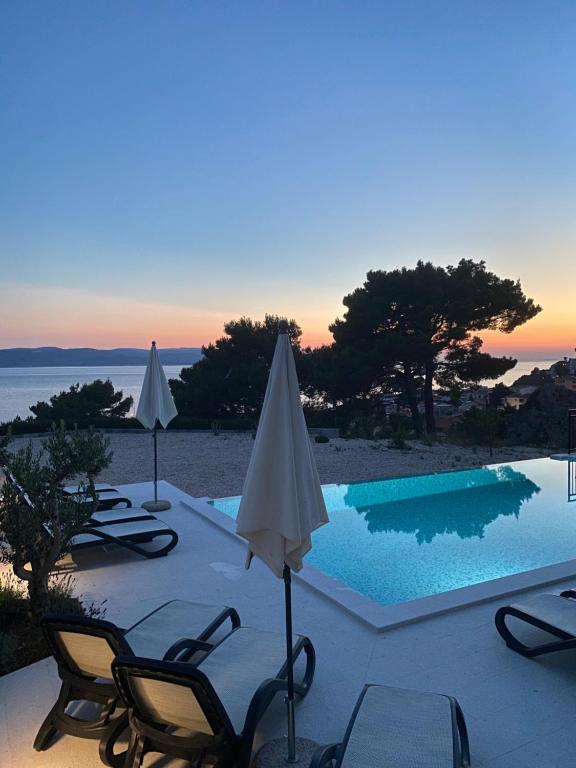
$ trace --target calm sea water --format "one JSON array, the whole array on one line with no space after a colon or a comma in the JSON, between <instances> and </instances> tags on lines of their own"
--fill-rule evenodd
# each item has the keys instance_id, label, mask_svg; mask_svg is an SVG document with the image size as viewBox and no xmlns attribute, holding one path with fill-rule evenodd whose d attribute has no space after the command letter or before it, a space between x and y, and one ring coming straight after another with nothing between
<instances>
[{"instance_id":1,"label":"calm sea water","mask_svg":"<svg viewBox=\"0 0 576 768\"><path fill-rule=\"evenodd\" d=\"M139 397L145 370L145 366L110 366L108 367L50 367L28 368L0 368L0 422L8 421L18 415L23 418L30 416L29 406L41 400L47 401L51 396L69 388L73 384L78 383L82 384L91 382L99 378L104 380L109 378L117 389L121 389L125 396L132 395L136 405ZM515 368L501 379L503 383L510 384L520 376L531 371L535 367L548 368L555 360L544 361L520 361ZM177 378L182 366L163 366L168 378Z\"/></svg>"},{"instance_id":2,"label":"calm sea water","mask_svg":"<svg viewBox=\"0 0 576 768\"><path fill-rule=\"evenodd\" d=\"M51 396L69 388L73 384L82 384L89 383L97 379L110 379L116 389L122 390L125 396L131 395L134 399L134 408L136 407L144 378L145 366L110 366L108 367L60 367L0 368L0 423L10 420L18 415L23 418L30 416L29 406L41 400L47 401ZM178 378L182 366L163 366L167 378Z\"/></svg>"}]
</instances>

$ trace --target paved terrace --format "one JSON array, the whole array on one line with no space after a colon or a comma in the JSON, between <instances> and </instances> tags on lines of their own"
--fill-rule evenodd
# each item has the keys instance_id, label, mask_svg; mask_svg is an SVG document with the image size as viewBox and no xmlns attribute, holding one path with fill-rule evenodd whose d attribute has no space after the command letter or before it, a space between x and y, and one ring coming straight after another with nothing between
<instances>
[{"instance_id":1,"label":"paved terrace","mask_svg":"<svg viewBox=\"0 0 576 768\"><path fill-rule=\"evenodd\" d=\"M311 636L318 654L317 674L309 696L297 709L297 732L322 743L340 739L360 688L367 681L453 694L461 701L469 727L473 765L477 768L558 768L572 763L576 744L574 705L576 693L576 653L555 654L532 662L508 651L494 629L493 617L500 600L466 608L379 633L357 619L307 585L294 580L295 631ZM283 587L259 561L248 571L243 570L244 544L189 508L192 498L165 482L160 495L173 501L173 510L159 514L179 532L179 546L165 558L149 561L118 551L78 553L77 588L88 600L107 601L107 618L126 627L164 601L177 598L236 606L245 625L283 631ZM0 679L0 765L4 768L90 768L100 766L96 742L63 736L47 752L35 753L31 746L35 733L56 697L60 685L54 663L50 658ZM280 698L263 721L259 736L259 742L283 734L284 708ZM143 484L120 487L138 503L149 497L151 487ZM149 758L147 765L182 765ZM555 591L570 583L555 584Z\"/></svg>"}]
</instances>

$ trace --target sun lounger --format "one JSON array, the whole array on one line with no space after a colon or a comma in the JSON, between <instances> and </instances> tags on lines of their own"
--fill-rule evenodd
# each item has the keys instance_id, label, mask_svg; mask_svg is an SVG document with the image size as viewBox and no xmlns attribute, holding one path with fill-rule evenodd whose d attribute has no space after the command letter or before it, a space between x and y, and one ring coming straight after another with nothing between
<instances>
[{"instance_id":1,"label":"sun lounger","mask_svg":"<svg viewBox=\"0 0 576 768\"><path fill-rule=\"evenodd\" d=\"M131 738L125 768L140 768L147 752L155 752L189 761L198 767L207 758L214 758L214 765L248 768L256 727L277 693L286 692L286 641L284 635L247 628L235 630L212 650L197 664L120 656L112 666L118 689L130 713ZM315 657L313 646L308 638L296 635L294 645L295 658L305 653L306 665L301 681L295 685L296 694L306 696L314 675ZM171 731L169 725L178 728L178 732Z\"/></svg>"},{"instance_id":2,"label":"sun lounger","mask_svg":"<svg viewBox=\"0 0 576 768\"><path fill-rule=\"evenodd\" d=\"M132 507L132 502L129 498L120 495L118 491L108 484L98 483L95 487L96 498L98 502L98 510L103 511L113 509L121 505L128 508ZM92 503L92 498L85 488L83 492L79 486L70 485L61 489L63 494L68 497L76 498L79 502Z\"/></svg>"},{"instance_id":3,"label":"sun lounger","mask_svg":"<svg viewBox=\"0 0 576 768\"><path fill-rule=\"evenodd\" d=\"M566 590L559 594L541 594L501 608L496 612L495 619L496 628L509 648L527 657L535 657L546 653L564 650L576 649L576 590ZM506 620L509 615L554 636L556 640L530 646L523 643L513 634L507 625Z\"/></svg>"},{"instance_id":4,"label":"sun lounger","mask_svg":"<svg viewBox=\"0 0 576 768\"><path fill-rule=\"evenodd\" d=\"M149 559L167 555L176 545L178 541L178 534L167 525L153 517L145 519L125 522L119 522L108 525L84 525L70 538L71 552L109 544L113 544L129 550ZM162 545L152 549L140 546L158 540L156 539L169 539Z\"/></svg>"},{"instance_id":5,"label":"sun lounger","mask_svg":"<svg viewBox=\"0 0 576 768\"><path fill-rule=\"evenodd\" d=\"M313 757L310 768L391 768L467 768L470 764L468 737L463 714L456 700L447 696L376 685L366 685L356 704L342 742L320 748Z\"/></svg>"},{"instance_id":6,"label":"sun lounger","mask_svg":"<svg viewBox=\"0 0 576 768\"><path fill-rule=\"evenodd\" d=\"M94 486L97 493L101 494L114 493L118 493L118 490L111 485L107 483L95 483ZM75 495L78 491L78 486L70 485L63 488L63 492L67 495Z\"/></svg>"},{"instance_id":7,"label":"sun lounger","mask_svg":"<svg viewBox=\"0 0 576 768\"><path fill-rule=\"evenodd\" d=\"M132 507L102 511L97 511L91 514L87 524L98 526L115 524L120 522L124 522L147 519L157 519L149 512L141 507Z\"/></svg>"},{"instance_id":8,"label":"sun lounger","mask_svg":"<svg viewBox=\"0 0 576 768\"><path fill-rule=\"evenodd\" d=\"M114 745L128 723L126 710L123 706L112 678L111 665L118 653L125 658L135 654L161 659L168 653L181 650L181 637L195 637L194 648L188 647L187 657L196 650L206 651L214 647L208 641L229 619L232 630L240 625L239 615L233 609L174 600L160 606L128 630L121 629L111 622L64 614L48 614L42 621L42 628L57 664L62 684L58 699L45 719L34 741L34 749L41 751L47 749L55 735L60 732L79 737L100 739L100 756L106 765L124 765L124 755L114 754ZM79 701L99 705L99 713L90 720L82 719L67 711L70 704Z\"/></svg>"},{"instance_id":9,"label":"sun lounger","mask_svg":"<svg viewBox=\"0 0 576 768\"><path fill-rule=\"evenodd\" d=\"M79 528L72 536L70 540L70 549L73 551L111 544L124 548L149 559L167 555L176 545L178 541L178 535L173 529L153 516L146 514L142 510L142 515L138 514L138 519L127 520L116 515L116 519L111 519L109 512L106 518L103 513L93 513L100 515L94 523L89 522ZM20 486L11 474L5 475L17 488L23 503L33 509L33 505L28 495ZM163 538L165 543L153 548L142 546ZM49 524L45 523L43 527L48 536L53 536Z\"/></svg>"}]
</instances>

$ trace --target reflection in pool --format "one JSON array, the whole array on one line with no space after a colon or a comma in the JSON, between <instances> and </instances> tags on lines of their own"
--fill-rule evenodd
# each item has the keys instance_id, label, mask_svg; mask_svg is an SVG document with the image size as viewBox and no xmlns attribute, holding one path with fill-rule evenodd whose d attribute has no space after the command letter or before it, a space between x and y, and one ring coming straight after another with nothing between
<instances>
[{"instance_id":1,"label":"reflection in pool","mask_svg":"<svg viewBox=\"0 0 576 768\"><path fill-rule=\"evenodd\" d=\"M502 466L494 469L484 468L473 471L474 475L463 488L442 493L362 506L362 494L356 484L350 485L344 498L347 506L354 507L364 516L370 533L385 532L414 533L418 544L430 543L438 534L457 534L460 538L483 537L486 526L501 516L519 515L522 505L541 489L522 473L515 470L510 466Z\"/></svg>"},{"instance_id":2,"label":"reflection in pool","mask_svg":"<svg viewBox=\"0 0 576 768\"><path fill-rule=\"evenodd\" d=\"M331 522L313 535L314 546L306 560L344 584L382 603L392 604L454 589L576 558L576 505L568 503L566 462L540 459L460 471L364 483L324 485L323 490ZM240 497L213 500L213 505L234 518L237 513Z\"/></svg>"}]
</instances>

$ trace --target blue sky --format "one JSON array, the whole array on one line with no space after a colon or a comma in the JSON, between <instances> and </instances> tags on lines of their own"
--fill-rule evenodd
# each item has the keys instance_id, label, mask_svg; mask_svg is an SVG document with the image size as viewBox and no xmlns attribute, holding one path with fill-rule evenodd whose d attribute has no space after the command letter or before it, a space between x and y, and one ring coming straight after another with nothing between
<instances>
[{"instance_id":1,"label":"blue sky","mask_svg":"<svg viewBox=\"0 0 576 768\"><path fill-rule=\"evenodd\" d=\"M497 273L521 278L528 292L543 304L546 312L504 342L529 354L546 346L573 346L576 224L576 6L572 0L343 2L170 0L3 0L0 6L0 268L0 346L47 344L146 345L153 334L166 344L193 345L217 336L225 318L277 312L298 318L311 343L327 339L327 324L341 312L341 297L361 283L367 269L412 264L418 257L449 264L463 257L484 258Z\"/></svg>"}]
</instances>

